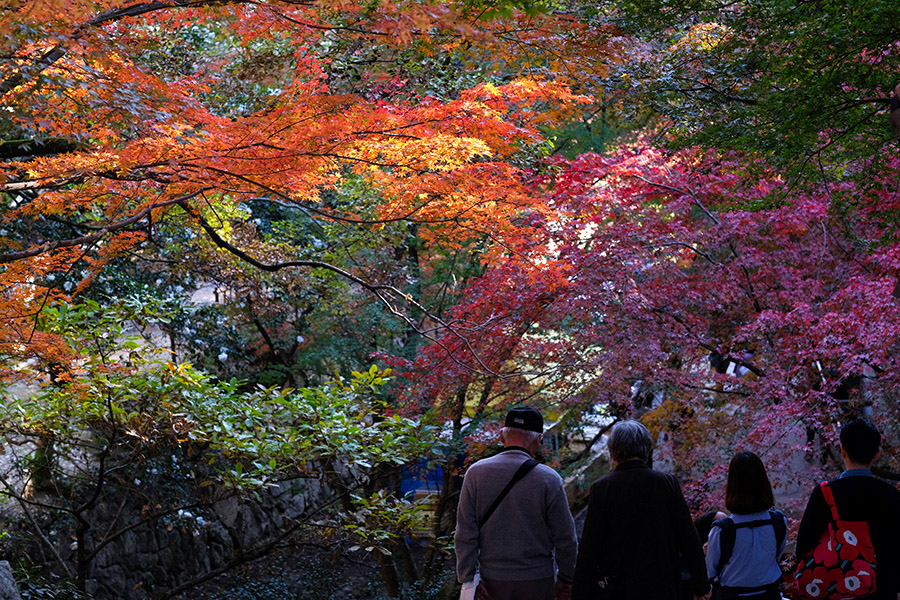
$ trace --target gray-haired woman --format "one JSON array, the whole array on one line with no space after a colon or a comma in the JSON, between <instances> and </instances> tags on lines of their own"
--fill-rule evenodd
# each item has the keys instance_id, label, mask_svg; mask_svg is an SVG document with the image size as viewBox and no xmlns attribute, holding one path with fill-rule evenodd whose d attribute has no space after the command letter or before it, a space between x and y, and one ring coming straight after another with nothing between
<instances>
[{"instance_id":1,"label":"gray-haired woman","mask_svg":"<svg viewBox=\"0 0 900 600\"><path fill-rule=\"evenodd\" d=\"M710 589L705 567L703 551L680 487L674 476L652 470L648 465L652 449L652 438L647 428L637 421L629 420L616 423L611 432L607 445L616 468L591 486L588 512L578 554L572 600L597 600L604 599L627 600L677 600L681 579L682 564L688 569L695 597L708 599Z\"/></svg>"}]
</instances>

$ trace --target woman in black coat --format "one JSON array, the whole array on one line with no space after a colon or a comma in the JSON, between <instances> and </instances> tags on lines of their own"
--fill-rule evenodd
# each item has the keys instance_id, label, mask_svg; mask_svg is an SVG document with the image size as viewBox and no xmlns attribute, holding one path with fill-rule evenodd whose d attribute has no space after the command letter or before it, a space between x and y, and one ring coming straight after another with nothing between
<instances>
[{"instance_id":1,"label":"woman in black coat","mask_svg":"<svg viewBox=\"0 0 900 600\"><path fill-rule=\"evenodd\" d=\"M702 548L679 484L674 476L652 470L648 465L652 444L650 432L638 421L623 421L613 426L608 445L615 468L613 472L595 482L591 487L589 505L576 565L572 600L677 600L683 564L687 569L695 597L707 599L710 591Z\"/></svg>"}]
</instances>

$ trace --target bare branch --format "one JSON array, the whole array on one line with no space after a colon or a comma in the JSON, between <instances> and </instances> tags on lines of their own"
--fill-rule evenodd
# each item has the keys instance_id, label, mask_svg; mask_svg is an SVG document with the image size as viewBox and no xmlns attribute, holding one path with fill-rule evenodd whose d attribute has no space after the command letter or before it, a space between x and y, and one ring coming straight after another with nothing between
<instances>
[{"instance_id":1,"label":"bare branch","mask_svg":"<svg viewBox=\"0 0 900 600\"><path fill-rule=\"evenodd\" d=\"M8 494L12 497L17 500L24 513L32 525L36 534L41 540L50 550L61 567L70 579L73 575L68 565L63 559L52 542L45 535L29 509L28 504L35 504L30 502L20 494L15 491L10 483L0 474L0 481L6 489Z\"/></svg>"},{"instance_id":2,"label":"bare branch","mask_svg":"<svg viewBox=\"0 0 900 600\"><path fill-rule=\"evenodd\" d=\"M175 204L182 203L207 191L208 187L189 194L168 200L151 203L128 218L102 227L98 232L75 238L52 241L17 252L0 254L0 264L10 263L47 253L57 249L78 246L95 243L111 232L123 229L141 221L155 209Z\"/></svg>"},{"instance_id":3,"label":"bare branch","mask_svg":"<svg viewBox=\"0 0 900 600\"><path fill-rule=\"evenodd\" d=\"M690 244L683 242L676 241L675 242L656 244L657 247L670 247L675 246L684 247L689 249L705 259L710 263L714 265L718 265L718 263L707 254L701 250Z\"/></svg>"},{"instance_id":4,"label":"bare branch","mask_svg":"<svg viewBox=\"0 0 900 600\"><path fill-rule=\"evenodd\" d=\"M639 175L631 175L635 178L655 187L678 193L690 197L694 202L706 215L710 219L717 225L721 224L718 219L699 199L696 194L688 190L683 189L652 181L645 178Z\"/></svg>"},{"instance_id":5,"label":"bare branch","mask_svg":"<svg viewBox=\"0 0 900 600\"><path fill-rule=\"evenodd\" d=\"M504 378L517 377L519 373L507 374L497 373L484 362L468 338L462 335L458 328L430 312L428 308L414 300L412 296L393 286L381 284L372 284L335 265L321 261L311 260L298 260L284 261L270 264L263 262L221 237L213 226L206 221L200 214L184 200L178 204L196 220L215 244L253 266L267 272L276 272L283 269L294 267L321 268L332 272L356 284L375 295L385 306L390 313L403 320L413 330L443 349L452 360L461 366L476 373L488 374L495 377ZM425 314L461 342L477 364L478 368L466 364L457 357L455 352L435 336L430 336L418 326L417 322L398 307L398 303L407 305Z\"/></svg>"}]
</instances>

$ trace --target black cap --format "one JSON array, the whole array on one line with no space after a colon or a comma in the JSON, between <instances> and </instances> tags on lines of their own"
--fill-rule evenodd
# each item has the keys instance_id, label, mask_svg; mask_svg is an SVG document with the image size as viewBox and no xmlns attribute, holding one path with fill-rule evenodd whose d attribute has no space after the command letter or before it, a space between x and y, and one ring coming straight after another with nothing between
<instances>
[{"instance_id":1,"label":"black cap","mask_svg":"<svg viewBox=\"0 0 900 600\"><path fill-rule=\"evenodd\" d=\"M541 414L533 408L525 406L510 409L506 417L504 425L506 427L516 428L539 433L543 433L543 419Z\"/></svg>"}]
</instances>

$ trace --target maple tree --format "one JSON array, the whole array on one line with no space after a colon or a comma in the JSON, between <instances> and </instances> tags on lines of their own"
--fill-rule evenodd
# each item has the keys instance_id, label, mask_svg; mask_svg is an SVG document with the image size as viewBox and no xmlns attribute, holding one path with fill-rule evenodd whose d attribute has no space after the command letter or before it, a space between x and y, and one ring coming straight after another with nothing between
<instances>
[{"instance_id":1,"label":"maple tree","mask_svg":"<svg viewBox=\"0 0 900 600\"><path fill-rule=\"evenodd\" d=\"M875 1L848 11L834 4L682 2L649 3L638 1L598 6L599 13L616 20L627 42L597 91L599 110L586 125L611 118L640 129L653 123L644 137L624 136L608 156L568 151L555 176L534 178L535 193L546 193L551 213L530 212L519 219L521 236L504 239L508 254L490 262L483 277L465 288L451 316L460 327L426 348L415 361L396 358L390 363L407 374L406 405L437 410L453 423L462 447L477 455L489 438L480 426L496 420L509 403L524 400L546 405L573 434L581 428L582 413L602 412L614 416L643 415L686 480L696 508L721 505L722 469L732 449L744 444L767 456L786 488L815 481L839 463L833 451L834 425L851 412L873 412L880 425L894 435L896 379L895 144L885 115L896 73L895 5ZM880 473L896 479L897 453L893 445ZM795 455L810 459L799 475ZM586 452L575 452L574 463L563 466L574 470Z\"/></svg>"},{"instance_id":2,"label":"maple tree","mask_svg":"<svg viewBox=\"0 0 900 600\"><path fill-rule=\"evenodd\" d=\"M4 128L35 140L67 140L75 151L44 155L40 145L6 162L5 196L4 277L9 282L3 332L4 348L13 349L23 342L52 354L53 343L30 325L36 305L85 290L100 267L122 253L144 247L171 218L253 267L272 273L291 267L323 268L381 297L391 311L402 312L408 295L392 286L370 283L340 266L321 260L317 251L260 239L251 231L235 233L223 217L235 203L259 197L297 207L314 218L357 226L409 221L426 225L418 232L424 241L466 239L470 230L493 236L520 208L534 200L520 184L519 169L503 160L539 140L532 118L544 121L579 99L560 86L532 79L476 86L446 100L430 97L392 103L330 88L327 73L329 35L347 30L355 36L388 36L397 44L420 29L462 26L464 14L417 12L387 3L368 12L293 3L234 3L224 12L219 3L166 13L183 2L121 6L69 3L61 13L54 4L38 3L4 14L4 28L19 32L4 64L4 101L12 108ZM262 82L264 100L235 112L209 103L220 59L213 50L190 76L162 78L128 56L161 31L179 32L200 25L254 51L260 38L270 53L289 56L290 79ZM342 189L349 177L368 186L369 207L335 203L325 191ZM67 290L45 285L47 277L64 276L78 262L92 267ZM28 25L48 20L36 33Z\"/></svg>"},{"instance_id":3,"label":"maple tree","mask_svg":"<svg viewBox=\"0 0 900 600\"><path fill-rule=\"evenodd\" d=\"M169 335L172 361L189 356L223 377L250 374L245 384L221 384L181 364L191 380L176 384L187 397L196 395L195 383L217 400L210 414L186 405L200 429L213 425L239 391L254 395L252 382L312 388L337 366L345 372L388 343L406 344L412 357L415 335L454 327L441 319L465 279L482 272L484 263L504 253L503 238L518 235L522 210L546 211L525 181L535 160L551 151L543 135L588 101L574 71L579 52L595 52L589 72L602 77L610 28L600 23L542 16L531 3L468 3L222 2L177 1L144 3L35 1L4 8L0 93L7 111L2 114L2 181L0 345L6 376L38 379L49 391L35 396L28 416L61 453L78 445L76 430L87 422L101 439L134 423L161 432L171 428L156 379L168 381L167 366L123 363L111 355L97 367L90 358L90 335L119 332L101 311L132 292L138 305L155 296L165 317L153 322ZM342 508L365 519L355 534L403 558L405 545L395 542L406 521L372 476L362 491L367 505ZM139 410L69 413L66 404L90 408L84 399L110 376L114 372L117 385L140 388ZM75 504L58 507L77 518L98 490L115 488L101 466L96 478L73 488ZM66 307L84 297L95 303L75 336L51 325ZM83 587L90 568L96 527L82 527L75 577ZM201 309L185 301L190 290L207 283L217 287L221 302ZM375 551L389 594L399 593L395 560ZM442 538L436 538L426 565L432 577L439 574ZM258 450L261 472L278 453L270 448ZM8 426L15 436L29 433L13 414ZM100 445L96 457L103 463L113 445ZM352 347L331 352L330 337ZM461 68L457 77L444 73L447 62ZM115 457L133 468L126 447ZM393 532L384 532L385 515L393 515ZM48 459L34 473L46 475L53 463ZM542 63L542 49L553 49L552 61ZM160 452L174 442L163 435Z\"/></svg>"},{"instance_id":4,"label":"maple tree","mask_svg":"<svg viewBox=\"0 0 900 600\"><path fill-rule=\"evenodd\" d=\"M570 432L582 426L582 414L642 415L684 476L695 505L718 501L727 451L745 443L766 456L771 472L791 476L790 455L805 449L814 479L836 423L847 411L872 409L882 424L895 418L898 250L896 233L898 164L883 116L896 70L895 7L881 1L853 7L846 26L843 6L775 1L744 5L676 1L605 4L521 2L166 1L134 2L20 2L0 11L0 95L2 225L0 229L0 347L6 375L41 378L65 402L78 395L85 370L79 340L50 326L61 307L84 298L105 306L126 292L163 301L173 362L187 357L224 380L235 374L246 382L224 394L233 399L257 385L311 388L376 356L405 377L381 408L385 415L434 419L450 426L442 449L444 477L424 563L431 578L439 567L440 541L451 529L458 456L483 453L500 411L514 400L546 405ZM382 524L394 508L373 477L358 515ZM407 560L403 544L364 522L355 529ZM392 596L402 588L393 558L375 557ZM214 287L219 301L199 308L187 300L191 289ZM893 447L885 465L896 468L899 454Z\"/></svg>"},{"instance_id":5,"label":"maple tree","mask_svg":"<svg viewBox=\"0 0 900 600\"><path fill-rule=\"evenodd\" d=\"M463 340L452 334L425 349L415 362L396 360L393 364L408 374L407 405L436 407L477 445L482 436L474 425L461 426L467 410L493 419L498 409L525 397L565 414L574 432L582 414L600 406L610 416L642 415L659 437L664 453L685 476L698 509L721 499L726 458L735 447L753 447L765 455L775 478L794 485L798 477L812 485L832 464L819 462L820 451L835 441L835 423L852 413L871 411L892 437L896 418L898 305L896 296L898 240L894 234L893 213L899 197L896 156L888 155L874 191L848 181L781 198L784 182L778 174L743 155L699 150L667 151L643 140L608 155L584 154L573 160L559 160L557 174L535 182L546 189L554 212L523 220L536 235L522 236L503 260L495 260L482 278L470 284L451 316L474 334ZM893 444L883 466L896 472L900 454ZM800 474L792 457L805 454L811 461ZM762 169L766 178L746 177Z\"/></svg>"}]
</instances>

